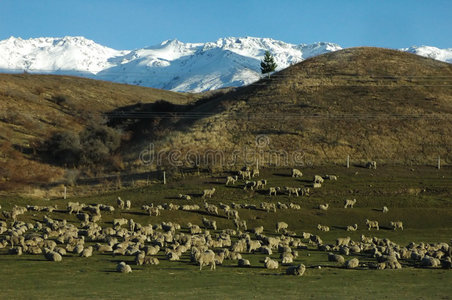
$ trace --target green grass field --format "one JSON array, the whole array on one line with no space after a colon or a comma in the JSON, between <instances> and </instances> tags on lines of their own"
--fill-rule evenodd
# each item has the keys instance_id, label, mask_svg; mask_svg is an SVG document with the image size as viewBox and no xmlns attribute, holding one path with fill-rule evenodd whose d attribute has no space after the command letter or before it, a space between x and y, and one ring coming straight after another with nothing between
<instances>
[{"instance_id":1,"label":"green grass field","mask_svg":"<svg viewBox=\"0 0 452 300\"><path fill-rule=\"evenodd\" d=\"M204 212L164 211L157 217L146 216L140 208L144 204L156 204L171 203L183 204L194 203L202 205L203 201L199 195L204 188L216 187L217 191L209 203L246 203L258 205L263 201L301 204L302 210L286 210L278 209L276 213L259 210L239 209L240 217L248 222L248 229L264 225L266 235L275 235L275 222L286 221L295 233L309 232L320 235L325 243L333 243L337 237L349 236L354 240L359 240L361 234L387 238L405 247L410 242L451 242L452 236L452 169L447 167L440 170L430 167L383 166L373 170L355 167L348 169L336 166L325 167L303 168L304 177L298 179L290 178L290 169L271 169L261 170L261 177L269 181L268 186L307 186L314 175L335 174L339 176L338 181L326 181L322 187L311 192L311 197L268 196L265 192L244 191L240 186L224 186L224 174L193 176L169 180L167 185L159 184L102 195L64 200L35 200L15 198L0 198L0 204L3 210L8 210L15 204L55 205L64 210L67 201L78 201L90 204L101 203L113 205L118 197L132 201L132 210L102 214L102 226L112 226L111 220L121 216L143 224L156 224L166 220L181 224L183 232L187 232L185 225L189 222L202 226L202 216L216 220L219 229L234 228L233 222L222 216L206 216ZM407 261L401 261L404 268L400 270L374 270L364 267L354 270L342 269L335 263L327 261L327 254L310 246L308 250L298 250L299 256L293 263L304 263L307 268L305 275L299 278L284 275L287 266L282 266L277 270L268 270L263 267L264 254L243 254L251 262L252 268L238 268L235 261L226 261L213 272L208 267L199 272L199 267L191 263L187 252L178 263L167 261L162 251L158 255L160 266L135 266L133 256L126 257L95 253L93 257L81 258L69 253L61 262L49 262L41 255L7 255L8 249L0 249L0 299L32 298L37 299L110 298L223 298L227 299L272 298L298 299L302 298L415 299L450 299L452 295L452 270L418 268ZM42 221L43 212L28 212L17 219L29 222ZM120 261L126 261L132 266L133 274L115 273L116 264ZM78 225L79 221L72 215L58 211L48 215L55 219L65 219ZM365 225L365 218L379 221L381 230L369 232ZM403 220L405 231L390 230L389 221ZM343 209L345 198L356 198L357 202L354 209ZM319 223L331 227L330 233L319 232L316 228ZM358 232L345 232L345 226L358 223ZM193 195L191 202L177 199L179 193ZM317 208L320 203L330 203L329 211L322 211ZM370 258L363 255L354 255L364 263L371 262ZM390 209L386 215L380 211L384 205ZM273 253L272 258L279 260L279 253Z\"/></svg>"}]
</instances>

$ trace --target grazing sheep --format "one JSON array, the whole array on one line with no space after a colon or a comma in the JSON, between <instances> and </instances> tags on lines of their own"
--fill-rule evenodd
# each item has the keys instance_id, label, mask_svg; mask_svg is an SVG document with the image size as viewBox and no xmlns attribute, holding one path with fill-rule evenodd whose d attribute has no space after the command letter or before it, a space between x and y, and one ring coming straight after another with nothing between
<instances>
[{"instance_id":1,"label":"grazing sheep","mask_svg":"<svg viewBox=\"0 0 452 300\"><path fill-rule=\"evenodd\" d=\"M45 250L44 248L44 255L47 260L52 261L58 262L62 261L62 257L58 252L52 251L46 248Z\"/></svg>"},{"instance_id":2,"label":"grazing sheep","mask_svg":"<svg viewBox=\"0 0 452 300\"><path fill-rule=\"evenodd\" d=\"M377 167L377 162L375 161L370 161L366 163L366 168L371 169L376 169Z\"/></svg>"},{"instance_id":3,"label":"grazing sheep","mask_svg":"<svg viewBox=\"0 0 452 300\"><path fill-rule=\"evenodd\" d=\"M160 215L160 211L159 208L155 207L147 207L147 211L150 217L151 216L158 216Z\"/></svg>"},{"instance_id":4,"label":"grazing sheep","mask_svg":"<svg viewBox=\"0 0 452 300\"><path fill-rule=\"evenodd\" d=\"M319 224L317 226L318 230L326 232L329 232L330 230L330 228L328 226Z\"/></svg>"},{"instance_id":5,"label":"grazing sheep","mask_svg":"<svg viewBox=\"0 0 452 300\"><path fill-rule=\"evenodd\" d=\"M356 201L358 200L354 199L346 199L344 204L344 208L353 208L354 204L356 204Z\"/></svg>"},{"instance_id":6,"label":"grazing sheep","mask_svg":"<svg viewBox=\"0 0 452 300\"><path fill-rule=\"evenodd\" d=\"M351 238L350 237L347 237L343 238L337 238L336 241L336 246L348 246L350 242Z\"/></svg>"},{"instance_id":7,"label":"grazing sheep","mask_svg":"<svg viewBox=\"0 0 452 300\"><path fill-rule=\"evenodd\" d=\"M215 258L215 254L212 250L208 250L203 253L201 253L200 252L198 261L200 266L200 270L202 270L202 267L210 265L211 266L211 270L215 270L216 269Z\"/></svg>"},{"instance_id":8,"label":"grazing sheep","mask_svg":"<svg viewBox=\"0 0 452 300\"><path fill-rule=\"evenodd\" d=\"M244 190L251 189L249 190L254 190L254 188L255 188L257 184L256 181L247 181L249 180L245 181Z\"/></svg>"},{"instance_id":9,"label":"grazing sheep","mask_svg":"<svg viewBox=\"0 0 452 300\"><path fill-rule=\"evenodd\" d=\"M328 256L328 261L339 262L337 263L344 264L345 260L343 256L337 254L331 253L329 253Z\"/></svg>"},{"instance_id":10,"label":"grazing sheep","mask_svg":"<svg viewBox=\"0 0 452 300\"><path fill-rule=\"evenodd\" d=\"M284 222L277 222L276 225L276 232L279 233L280 233L281 230L286 230L288 228L288 224Z\"/></svg>"},{"instance_id":11,"label":"grazing sheep","mask_svg":"<svg viewBox=\"0 0 452 300\"><path fill-rule=\"evenodd\" d=\"M305 265L303 264L301 264L297 266L291 266L287 268L286 273L288 275L301 276L305 273L306 269Z\"/></svg>"},{"instance_id":12,"label":"grazing sheep","mask_svg":"<svg viewBox=\"0 0 452 300\"><path fill-rule=\"evenodd\" d=\"M268 246L263 246L260 248L260 252L263 254L267 255L271 255L273 254L272 249Z\"/></svg>"},{"instance_id":13,"label":"grazing sheep","mask_svg":"<svg viewBox=\"0 0 452 300\"><path fill-rule=\"evenodd\" d=\"M276 196L278 191L280 191L280 188L278 187L270 187L269 190L269 195L272 196L272 195Z\"/></svg>"},{"instance_id":14,"label":"grazing sheep","mask_svg":"<svg viewBox=\"0 0 452 300\"><path fill-rule=\"evenodd\" d=\"M332 180L338 181L337 180L338 176L334 175L330 175L326 174L325 177L325 179Z\"/></svg>"},{"instance_id":15,"label":"grazing sheep","mask_svg":"<svg viewBox=\"0 0 452 300\"><path fill-rule=\"evenodd\" d=\"M251 265L249 260L247 259L240 258L239 260L238 258L238 267L250 267Z\"/></svg>"},{"instance_id":16,"label":"grazing sheep","mask_svg":"<svg viewBox=\"0 0 452 300\"><path fill-rule=\"evenodd\" d=\"M321 188L322 186L322 184L320 183L313 183L313 188Z\"/></svg>"},{"instance_id":17,"label":"grazing sheep","mask_svg":"<svg viewBox=\"0 0 452 300\"><path fill-rule=\"evenodd\" d=\"M83 257L91 257L93 254L93 247L91 246L88 247L83 249L82 253L80 253L80 256Z\"/></svg>"},{"instance_id":18,"label":"grazing sheep","mask_svg":"<svg viewBox=\"0 0 452 300\"><path fill-rule=\"evenodd\" d=\"M359 260L357 258L353 258L349 260L345 263L345 267L348 269L353 269L358 267L359 265Z\"/></svg>"},{"instance_id":19,"label":"grazing sheep","mask_svg":"<svg viewBox=\"0 0 452 300\"><path fill-rule=\"evenodd\" d=\"M303 187L301 190L301 195L304 196L309 196L310 190L311 189L307 187Z\"/></svg>"},{"instance_id":20,"label":"grazing sheep","mask_svg":"<svg viewBox=\"0 0 452 300\"><path fill-rule=\"evenodd\" d=\"M324 181L324 180L321 176L317 175L314 175L313 183L314 181L314 183L318 183L322 184Z\"/></svg>"},{"instance_id":21,"label":"grazing sheep","mask_svg":"<svg viewBox=\"0 0 452 300\"><path fill-rule=\"evenodd\" d=\"M116 270L117 272L124 273L130 273L132 272L132 268L124 262L121 262L117 265Z\"/></svg>"},{"instance_id":22,"label":"grazing sheep","mask_svg":"<svg viewBox=\"0 0 452 300\"><path fill-rule=\"evenodd\" d=\"M355 223L352 227L352 225L348 225L346 229L346 231L356 231L358 229L358 225L356 224Z\"/></svg>"},{"instance_id":23,"label":"grazing sheep","mask_svg":"<svg viewBox=\"0 0 452 300\"><path fill-rule=\"evenodd\" d=\"M211 198L215 192L215 188L211 188L213 189L205 189L203 192L202 198L208 197Z\"/></svg>"},{"instance_id":24,"label":"grazing sheep","mask_svg":"<svg viewBox=\"0 0 452 300\"><path fill-rule=\"evenodd\" d=\"M389 209L385 206L383 206L382 211L384 213L388 213L389 211Z\"/></svg>"},{"instance_id":25,"label":"grazing sheep","mask_svg":"<svg viewBox=\"0 0 452 300\"><path fill-rule=\"evenodd\" d=\"M236 176L227 176L227 179L225 185L229 185L227 184L232 183L234 185L238 179L238 178L237 174Z\"/></svg>"},{"instance_id":26,"label":"grazing sheep","mask_svg":"<svg viewBox=\"0 0 452 300\"><path fill-rule=\"evenodd\" d=\"M291 176L296 178L297 177L302 177L303 175L301 171L297 169L292 169Z\"/></svg>"},{"instance_id":27,"label":"grazing sheep","mask_svg":"<svg viewBox=\"0 0 452 300\"><path fill-rule=\"evenodd\" d=\"M270 212L270 210L273 210L271 211L276 212L276 207L275 203L262 202L260 205L260 208L266 210L268 212Z\"/></svg>"},{"instance_id":28,"label":"grazing sheep","mask_svg":"<svg viewBox=\"0 0 452 300\"><path fill-rule=\"evenodd\" d=\"M117 201L117 205L119 209L124 209L125 203L118 195Z\"/></svg>"},{"instance_id":29,"label":"grazing sheep","mask_svg":"<svg viewBox=\"0 0 452 300\"><path fill-rule=\"evenodd\" d=\"M366 225L368 226L368 230L371 230L371 228L376 228L374 229L379 230L379 225L378 221L373 221L366 219Z\"/></svg>"},{"instance_id":30,"label":"grazing sheep","mask_svg":"<svg viewBox=\"0 0 452 300\"><path fill-rule=\"evenodd\" d=\"M436 268L441 266L441 262L439 259L426 255L421 259L421 266L428 267Z\"/></svg>"},{"instance_id":31,"label":"grazing sheep","mask_svg":"<svg viewBox=\"0 0 452 300\"><path fill-rule=\"evenodd\" d=\"M120 219L115 219L113 220L113 224L115 227L118 226L126 225L128 222L128 220L124 218L118 218Z\"/></svg>"},{"instance_id":32,"label":"grazing sheep","mask_svg":"<svg viewBox=\"0 0 452 300\"><path fill-rule=\"evenodd\" d=\"M293 203L289 203L289 206L287 206L291 209L297 210L301 210L301 206L297 204Z\"/></svg>"},{"instance_id":33,"label":"grazing sheep","mask_svg":"<svg viewBox=\"0 0 452 300\"><path fill-rule=\"evenodd\" d=\"M230 218L235 219L240 219L238 211L234 209L230 209L226 211L227 218L230 219Z\"/></svg>"},{"instance_id":34,"label":"grazing sheep","mask_svg":"<svg viewBox=\"0 0 452 300\"><path fill-rule=\"evenodd\" d=\"M264 263L265 268L270 269L277 269L279 268L279 264L278 261L274 260L269 257L266 257Z\"/></svg>"},{"instance_id":35,"label":"grazing sheep","mask_svg":"<svg viewBox=\"0 0 452 300\"><path fill-rule=\"evenodd\" d=\"M205 208L208 213L212 215L219 215L217 206L213 205L214 204L209 204L206 202L205 201L204 206Z\"/></svg>"},{"instance_id":36,"label":"grazing sheep","mask_svg":"<svg viewBox=\"0 0 452 300\"><path fill-rule=\"evenodd\" d=\"M249 179L247 180L251 180L251 172L249 171L244 170L246 171L239 171L238 176L240 176L242 180Z\"/></svg>"},{"instance_id":37,"label":"grazing sheep","mask_svg":"<svg viewBox=\"0 0 452 300\"><path fill-rule=\"evenodd\" d=\"M246 231L247 229L247 225L246 220L233 219L235 220L233 220L235 227L236 225L237 230L240 230L241 229Z\"/></svg>"},{"instance_id":38,"label":"grazing sheep","mask_svg":"<svg viewBox=\"0 0 452 300\"><path fill-rule=\"evenodd\" d=\"M288 193L289 197L290 196L293 194L297 196L297 197L299 196L299 192L301 192L301 188L285 187L285 189Z\"/></svg>"},{"instance_id":39,"label":"grazing sheep","mask_svg":"<svg viewBox=\"0 0 452 300\"><path fill-rule=\"evenodd\" d=\"M329 207L329 204L327 203L325 204L320 204L319 207L320 210L327 211Z\"/></svg>"},{"instance_id":40,"label":"grazing sheep","mask_svg":"<svg viewBox=\"0 0 452 300\"><path fill-rule=\"evenodd\" d=\"M85 205L78 202L68 202L67 206L67 210L69 214L76 213L78 214L83 209Z\"/></svg>"},{"instance_id":41,"label":"grazing sheep","mask_svg":"<svg viewBox=\"0 0 452 300\"><path fill-rule=\"evenodd\" d=\"M206 229L210 229L217 230L216 221L212 220L210 220L206 218L203 217L202 222Z\"/></svg>"},{"instance_id":42,"label":"grazing sheep","mask_svg":"<svg viewBox=\"0 0 452 300\"><path fill-rule=\"evenodd\" d=\"M267 180L265 179L260 179L262 180L258 180L256 183L256 190L260 188L263 189L264 189L267 184Z\"/></svg>"},{"instance_id":43,"label":"grazing sheep","mask_svg":"<svg viewBox=\"0 0 452 300\"><path fill-rule=\"evenodd\" d=\"M258 177L260 175L259 170L260 169L254 168L251 172L251 177Z\"/></svg>"},{"instance_id":44,"label":"grazing sheep","mask_svg":"<svg viewBox=\"0 0 452 300\"><path fill-rule=\"evenodd\" d=\"M403 230L403 222L401 221L391 221L390 224L392 226L393 230L394 230L398 229Z\"/></svg>"},{"instance_id":45,"label":"grazing sheep","mask_svg":"<svg viewBox=\"0 0 452 300\"><path fill-rule=\"evenodd\" d=\"M189 195L184 194L180 194L178 195L179 199L190 200L191 200L191 196Z\"/></svg>"}]
</instances>

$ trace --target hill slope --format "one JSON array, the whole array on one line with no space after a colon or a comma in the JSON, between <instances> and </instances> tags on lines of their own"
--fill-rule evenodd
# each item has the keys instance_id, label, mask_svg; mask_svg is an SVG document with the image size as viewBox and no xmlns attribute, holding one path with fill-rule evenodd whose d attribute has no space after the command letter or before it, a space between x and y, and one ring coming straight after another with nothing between
<instances>
[{"instance_id":1,"label":"hill slope","mask_svg":"<svg viewBox=\"0 0 452 300\"><path fill-rule=\"evenodd\" d=\"M65 131L77 134L90 123L103 124L104 114L120 107L139 103L152 103L158 100L164 100L177 104L186 104L196 99L198 96L142 87L125 85L67 76L22 74L18 75L11 75L1 74L0 80L0 188L13 187L17 184L47 182L59 178L63 175L63 169L43 162L38 154L41 145L46 142L53 133L60 131Z\"/></svg>"},{"instance_id":2,"label":"hill slope","mask_svg":"<svg viewBox=\"0 0 452 300\"><path fill-rule=\"evenodd\" d=\"M246 161L253 164L258 157L262 165L304 165L312 163L343 162L348 154L356 161L374 159L381 162L428 163L434 162L439 155L450 160L450 151L452 147L452 65L398 51L375 48L353 48L322 55L304 61L275 74L271 79L265 79L198 107L180 123L181 128L191 125L188 129L182 129L155 144L155 148L161 157L165 153L174 159L171 153L180 152L178 163L188 164L191 159L182 154L197 155L200 161L215 160L217 164L231 163L239 165ZM217 158L205 154L212 150L219 151ZM203 117L193 121L195 115ZM166 162L175 166L173 161Z\"/></svg>"}]
</instances>

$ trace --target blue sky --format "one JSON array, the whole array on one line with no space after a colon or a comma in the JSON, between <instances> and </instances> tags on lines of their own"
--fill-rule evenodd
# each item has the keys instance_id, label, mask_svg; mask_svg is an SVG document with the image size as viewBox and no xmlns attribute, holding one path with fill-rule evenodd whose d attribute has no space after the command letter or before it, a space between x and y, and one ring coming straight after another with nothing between
<instances>
[{"instance_id":1,"label":"blue sky","mask_svg":"<svg viewBox=\"0 0 452 300\"><path fill-rule=\"evenodd\" d=\"M240 36L268 37L292 43L310 43L320 41L335 42L344 47L361 46L375 46L393 48L408 47L414 45L428 45L444 48L452 48L452 0L373 0L314 0L310 1L294 0L219 0L73 0L0 0L0 39L5 39L11 36L27 38L46 36L57 37L72 35L84 36L101 44L117 49L134 49L156 44L168 39L176 38L184 42L201 42L214 41L221 37Z\"/></svg>"}]
</instances>

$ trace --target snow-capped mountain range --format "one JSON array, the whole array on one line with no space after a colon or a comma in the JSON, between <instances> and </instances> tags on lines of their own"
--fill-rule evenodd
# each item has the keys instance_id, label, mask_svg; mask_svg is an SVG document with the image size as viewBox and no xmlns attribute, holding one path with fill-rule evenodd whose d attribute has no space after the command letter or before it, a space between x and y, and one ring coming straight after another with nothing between
<instances>
[{"instance_id":1,"label":"snow-capped mountain range","mask_svg":"<svg viewBox=\"0 0 452 300\"><path fill-rule=\"evenodd\" d=\"M17 72L60 74L75 75L104 80L183 92L198 92L233 86L241 86L257 81L260 77L260 61L267 49L273 54L280 70L310 57L342 49L339 45L333 43L291 44L268 38L245 37L241 38L221 38L215 42L201 43L184 43L177 40L167 40L158 45L134 50L116 50L103 46L83 37L74 37L68 36L61 38L37 38L25 40L13 37L0 41L0 72L12 73ZM424 46L399 49L421 55L452 63L452 49L440 49L433 47Z\"/></svg>"}]
</instances>

